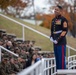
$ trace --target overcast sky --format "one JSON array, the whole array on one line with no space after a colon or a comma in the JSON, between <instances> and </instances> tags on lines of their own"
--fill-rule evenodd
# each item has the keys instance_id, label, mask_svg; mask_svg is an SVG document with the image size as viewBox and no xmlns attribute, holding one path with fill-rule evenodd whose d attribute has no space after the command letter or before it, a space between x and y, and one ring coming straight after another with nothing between
<instances>
[{"instance_id":1,"label":"overcast sky","mask_svg":"<svg viewBox=\"0 0 76 75\"><path fill-rule=\"evenodd\" d=\"M53 4L54 6L54 0L51 0L52 3L51 4L47 1L49 0L34 0L35 13L36 12L38 12L48 14L53 13L52 9L51 11L50 8ZM29 5L28 7L24 9L24 14L29 15L31 13L33 13L34 15L33 10L33 6L30 7ZM72 0L65 0L67 2ZM33 0L29 0L31 1ZM71 1L70 3L72 3ZM24 0L24 1L25 1L26 0ZM26 13L25 14L25 12L26 12Z\"/></svg>"},{"instance_id":2,"label":"overcast sky","mask_svg":"<svg viewBox=\"0 0 76 75\"><path fill-rule=\"evenodd\" d=\"M47 7L48 6L47 1L49 0L44 1L46 0L35 0L35 2L34 3L36 7L42 7L40 8Z\"/></svg>"},{"instance_id":3,"label":"overcast sky","mask_svg":"<svg viewBox=\"0 0 76 75\"><path fill-rule=\"evenodd\" d=\"M35 6L38 7L46 7L50 5L47 4L48 0L34 0ZM67 2L71 4L73 4L73 0L71 3L71 0L64 0ZM50 0L53 1L55 0Z\"/></svg>"}]
</instances>

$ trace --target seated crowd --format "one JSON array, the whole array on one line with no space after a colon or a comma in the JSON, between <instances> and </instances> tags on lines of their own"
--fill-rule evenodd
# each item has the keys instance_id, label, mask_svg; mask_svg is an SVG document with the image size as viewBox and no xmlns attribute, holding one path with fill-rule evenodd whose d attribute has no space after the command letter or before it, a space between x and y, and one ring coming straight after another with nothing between
<instances>
[{"instance_id":1,"label":"seated crowd","mask_svg":"<svg viewBox=\"0 0 76 75\"><path fill-rule=\"evenodd\" d=\"M28 67L40 60L44 57L46 57L50 58L52 56L49 54L41 54L37 52L41 49L39 48L34 47L35 43L35 41L30 41L28 40L24 41L20 39L16 38L16 36L14 35L7 34L5 30L0 30L0 46L2 46L7 49L19 55L19 57L17 57L3 50L0 51L2 52L1 55L0 70L0 75L15 75L19 72Z\"/></svg>"}]
</instances>

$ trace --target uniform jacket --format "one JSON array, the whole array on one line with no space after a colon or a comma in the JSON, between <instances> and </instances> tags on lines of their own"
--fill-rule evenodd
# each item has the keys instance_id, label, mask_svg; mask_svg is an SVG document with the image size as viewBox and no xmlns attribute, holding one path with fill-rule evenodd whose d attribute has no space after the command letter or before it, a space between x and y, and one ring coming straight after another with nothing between
<instances>
[{"instance_id":1,"label":"uniform jacket","mask_svg":"<svg viewBox=\"0 0 76 75\"><path fill-rule=\"evenodd\" d=\"M65 45L66 43L66 33L62 38L60 35L63 31L66 31L67 34L68 28L68 26L66 28L63 26L64 22L67 23L67 26L68 24L68 23L67 19L64 17L60 15L59 16L52 19L51 30L51 38L52 36L55 41L56 39L58 43L55 45ZM56 33L54 32L59 32L57 31L61 31L60 33Z\"/></svg>"}]
</instances>

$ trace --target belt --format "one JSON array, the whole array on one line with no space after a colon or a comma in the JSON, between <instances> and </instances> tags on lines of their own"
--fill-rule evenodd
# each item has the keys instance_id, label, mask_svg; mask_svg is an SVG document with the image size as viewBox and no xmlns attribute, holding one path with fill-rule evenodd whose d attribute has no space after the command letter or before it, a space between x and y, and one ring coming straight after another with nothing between
<instances>
[{"instance_id":1,"label":"belt","mask_svg":"<svg viewBox=\"0 0 76 75\"><path fill-rule=\"evenodd\" d=\"M57 31L53 32L53 34L57 34L62 32L62 30Z\"/></svg>"}]
</instances>

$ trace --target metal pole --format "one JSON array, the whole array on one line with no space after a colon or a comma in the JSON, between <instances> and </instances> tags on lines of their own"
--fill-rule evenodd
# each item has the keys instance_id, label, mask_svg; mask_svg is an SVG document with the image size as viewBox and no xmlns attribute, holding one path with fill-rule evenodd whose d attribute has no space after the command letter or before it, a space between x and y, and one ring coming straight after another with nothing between
<instances>
[{"instance_id":1,"label":"metal pole","mask_svg":"<svg viewBox=\"0 0 76 75\"><path fill-rule=\"evenodd\" d=\"M41 67L42 74L40 75L45 75L44 71L45 67L43 66L46 66L44 62L44 59L42 59L42 69Z\"/></svg>"},{"instance_id":2,"label":"metal pole","mask_svg":"<svg viewBox=\"0 0 76 75\"><path fill-rule=\"evenodd\" d=\"M23 38L22 36L24 42L25 38L24 29L24 26L22 26L22 34Z\"/></svg>"},{"instance_id":3,"label":"metal pole","mask_svg":"<svg viewBox=\"0 0 76 75\"><path fill-rule=\"evenodd\" d=\"M1 47L0 49L0 63L1 61Z\"/></svg>"},{"instance_id":4,"label":"metal pole","mask_svg":"<svg viewBox=\"0 0 76 75\"><path fill-rule=\"evenodd\" d=\"M70 55L70 48L68 46L68 58Z\"/></svg>"},{"instance_id":5,"label":"metal pole","mask_svg":"<svg viewBox=\"0 0 76 75\"><path fill-rule=\"evenodd\" d=\"M37 25L36 19L36 15L35 10L34 0L32 0L33 8L34 17L35 21L35 25Z\"/></svg>"},{"instance_id":6,"label":"metal pole","mask_svg":"<svg viewBox=\"0 0 76 75\"><path fill-rule=\"evenodd\" d=\"M70 48L68 46L68 70L69 68L69 60L70 52Z\"/></svg>"}]
</instances>

